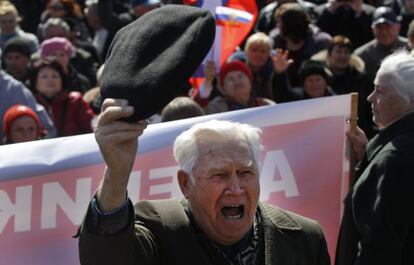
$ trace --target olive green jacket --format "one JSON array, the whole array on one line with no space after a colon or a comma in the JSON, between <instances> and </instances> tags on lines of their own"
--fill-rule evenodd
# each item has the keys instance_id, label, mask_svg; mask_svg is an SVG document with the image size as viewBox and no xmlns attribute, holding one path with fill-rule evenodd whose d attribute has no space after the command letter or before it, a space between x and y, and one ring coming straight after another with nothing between
<instances>
[{"instance_id":1,"label":"olive green jacket","mask_svg":"<svg viewBox=\"0 0 414 265\"><path fill-rule=\"evenodd\" d=\"M101 265L108 264L136 265L141 264L147 265L151 264L204 265L214 265L229 264L214 248L209 248L197 237L181 203L175 200L162 200L160 201L142 201L135 205L135 223L130 225L123 231L116 235L108 237L97 236L88 231L85 219L80 230L79 248L81 264L97 264ZM279 265L329 265L330 261L324 235L319 224L314 221L260 202L258 209L262 222L264 240L262 257L262 264L268 265L272 264Z\"/></svg>"}]
</instances>

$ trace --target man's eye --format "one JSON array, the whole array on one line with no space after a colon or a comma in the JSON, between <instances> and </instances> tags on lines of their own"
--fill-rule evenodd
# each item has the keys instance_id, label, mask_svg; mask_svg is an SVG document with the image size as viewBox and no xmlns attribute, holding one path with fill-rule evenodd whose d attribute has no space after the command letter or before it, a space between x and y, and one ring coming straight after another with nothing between
<instances>
[{"instance_id":1,"label":"man's eye","mask_svg":"<svg viewBox=\"0 0 414 265\"><path fill-rule=\"evenodd\" d=\"M253 171L249 170L243 170L245 171L241 171L239 174L244 177L249 177L254 176L254 175Z\"/></svg>"},{"instance_id":2,"label":"man's eye","mask_svg":"<svg viewBox=\"0 0 414 265\"><path fill-rule=\"evenodd\" d=\"M227 176L226 175L225 173L215 173L211 175L211 178L214 179L218 180L223 179Z\"/></svg>"}]
</instances>

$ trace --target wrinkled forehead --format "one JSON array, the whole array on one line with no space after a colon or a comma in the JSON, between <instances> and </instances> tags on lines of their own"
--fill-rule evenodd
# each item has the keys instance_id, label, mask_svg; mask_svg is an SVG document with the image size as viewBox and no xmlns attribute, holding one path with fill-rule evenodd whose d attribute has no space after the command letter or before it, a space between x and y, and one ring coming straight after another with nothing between
<instances>
[{"instance_id":1,"label":"wrinkled forehead","mask_svg":"<svg viewBox=\"0 0 414 265\"><path fill-rule=\"evenodd\" d=\"M240 134L236 134L229 136L225 136L216 134L218 135L212 135L197 137L197 145L199 152L198 161L207 160L217 160L218 157L221 160L236 160L242 163L251 163L248 161L254 161L254 155L250 145L247 139L244 135Z\"/></svg>"}]
</instances>

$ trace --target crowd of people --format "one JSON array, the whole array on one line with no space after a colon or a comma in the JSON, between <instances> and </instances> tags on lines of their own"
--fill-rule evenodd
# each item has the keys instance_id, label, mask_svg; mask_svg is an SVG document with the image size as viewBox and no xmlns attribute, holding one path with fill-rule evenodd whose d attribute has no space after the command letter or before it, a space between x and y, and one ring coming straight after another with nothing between
<instances>
[{"instance_id":1,"label":"crowd of people","mask_svg":"<svg viewBox=\"0 0 414 265\"><path fill-rule=\"evenodd\" d=\"M366 99L373 89L373 81L381 60L394 51L400 49L410 50L414 41L414 8L410 0L393 1L332 0L327 2L315 0L305 1L284 0L272 1L256 0L259 11L253 30L222 66L209 61L204 66L205 79L200 87L192 87L191 82L184 86L179 96L190 98L178 104L182 108L187 108L186 115L178 114L176 119L290 101L355 92L359 92L359 125L370 138L376 133L369 104ZM99 80L110 43L118 30L148 12L163 5L174 4L197 5L199 1L185 0L77 0L10 1L2 0L0 4L0 41L2 69L0 74L4 83L0 89L11 85L19 87L13 91L0 91L4 95L0 109L1 138L3 144L13 142L5 128L11 128L14 120L4 120L6 111L16 105L29 106L40 118L41 136L30 140L80 134L92 132L92 125L101 108L101 101L99 93ZM158 114L150 118L150 122L159 122L164 120L161 109ZM199 106L193 114L187 104Z\"/></svg>"},{"instance_id":2,"label":"crowd of people","mask_svg":"<svg viewBox=\"0 0 414 265\"><path fill-rule=\"evenodd\" d=\"M100 98L99 90L106 54L117 31L146 13L167 4L198 5L196 0L85 0L11 1L1 0L0 5L0 39L2 69L0 73L0 137L5 144L92 132L96 126L95 136L106 165L103 179L89 206L78 234L80 259L83 264L330 264L324 233L317 222L259 201L260 183L257 158L260 151L260 129L248 125L225 121L210 121L198 124L179 135L174 144L174 156L179 166L176 178L185 200L142 201L133 206L128 197L127 186L136 156L138 139L148 125L146 121L131 123L124 121L140 111L124 99ZM414 44L414 5L412 0L391 1L373 0L258 1L259 15L252 31L221 67L210 60L204 66L205 79L199 87L192 87L190 81L180 89L181 93L149 121L162 122L208 114L353 92L359 92L359 129L347 133L360 162L356 170L357 178L344 202L344 213L338 241L335 265L397 264L406 265L414 263L414 218L411 188L414 184L410 169L414 161L414 89L414 59L409 53ZM125 57L133 65L140 58ZM196 17L194 10L181 15ZM127 29L122 41L130 37ZM154 58L161 54L149 54Z\"/></svg>"}]
</instances>

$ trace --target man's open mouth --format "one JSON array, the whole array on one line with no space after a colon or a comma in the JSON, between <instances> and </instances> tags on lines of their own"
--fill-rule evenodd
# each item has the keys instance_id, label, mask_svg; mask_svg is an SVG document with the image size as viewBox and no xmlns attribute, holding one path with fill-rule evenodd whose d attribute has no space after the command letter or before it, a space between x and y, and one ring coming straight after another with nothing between
<instances>
[{"instance_id":1,"label":"man's open mouth","mask_svg":"<svg viewBox=\"0 0 414 265\"><path fill-rule=\"evenodd\" d=\"M225 218L236 219L241 219L244 215L244 205L232 205L230 206L226 206L221 209L221 212Z\"/></svg>"}]
</instances>

